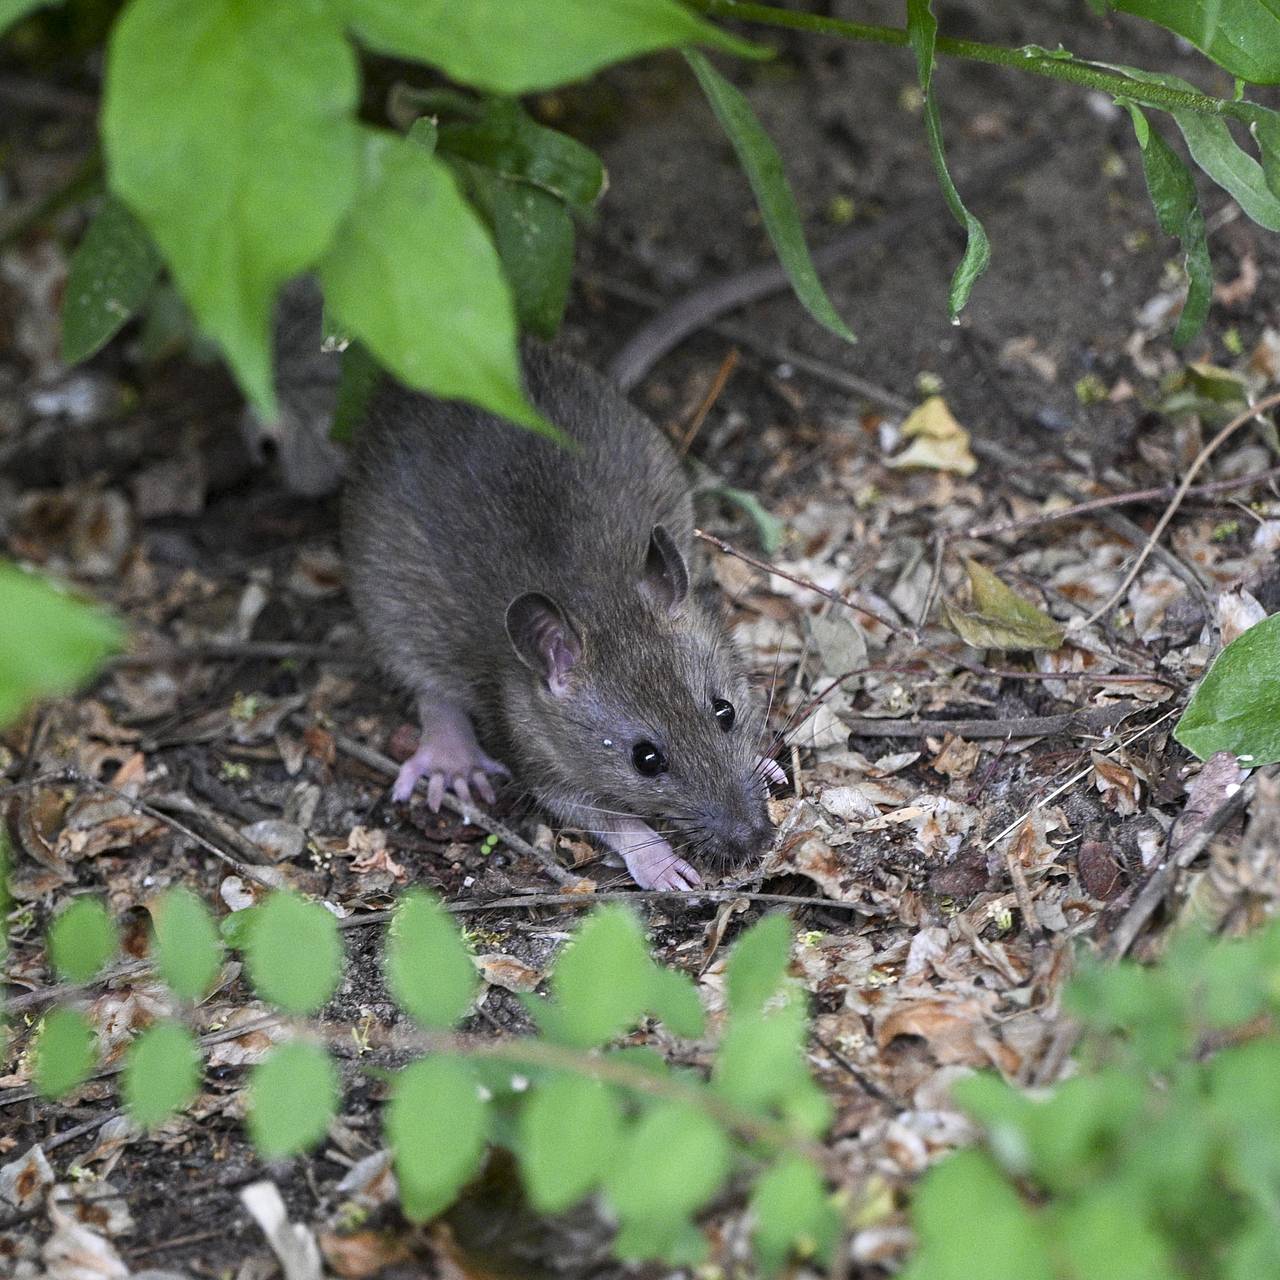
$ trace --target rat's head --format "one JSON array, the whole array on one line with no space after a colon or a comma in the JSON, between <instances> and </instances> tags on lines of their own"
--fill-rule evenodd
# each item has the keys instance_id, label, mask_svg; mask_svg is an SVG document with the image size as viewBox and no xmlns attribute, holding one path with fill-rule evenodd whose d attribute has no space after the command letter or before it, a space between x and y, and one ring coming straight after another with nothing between
<instances>
[{"instance_id":1,"label":"rat's head","mask_svg":"<svg viewBox=\"0 0 1280 1280\"><path fill-rule=\"evenodd\" d=\"M525 673L508 691L518 712L511 721L521 740L513 744L526 780L552 806L575 804L588 808L591 828L604 833L618 814L634 815L660 830L689 862L718 871L737 866L762 853L773 831L766 809L767 783L760 757L765 726L735 652L719 619L690 595L687 563L665 528L654 527L642 568L632 577L621 573L591 606L589 617L577 617L545 593L527 592L511 602L505 615L508 637Z\"/></svg>"}]
</instances>

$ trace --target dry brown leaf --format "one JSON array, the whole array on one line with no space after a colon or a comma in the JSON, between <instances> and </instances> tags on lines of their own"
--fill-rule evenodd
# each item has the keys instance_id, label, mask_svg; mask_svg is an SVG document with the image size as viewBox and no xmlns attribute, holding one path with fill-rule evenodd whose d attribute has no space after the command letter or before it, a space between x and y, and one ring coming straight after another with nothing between
<instances>
[{"instance_id":1,"label":"dry brown leaf","mask_svg":"<svg viewBox=\"0 0 1280 1280\"><path fill-rule=\"evenodd\" d=\"M500 953L473 956L477 968L486 983L517 993L533 992L543 979L544 974L512 956Z\"/></svg>"},{"instance_id":2,"label":"dry brown leaf","mask_svg":"<svg viewBox=\"0 0 1280 1280\"><path fill-rule=\"evenodd\" d=\"M1102 797L1104 804L1119 816L1126 817L1132 816L1138 812L1141 792L1140 780L1135 770L1110 759L1097 750L1091 753L1095 787Z\"/></svg>"},{"instance_id":3,"label":"dry brown leaf","mask_svg":"<svg viewBox=\"0 0 1280 1280\"><path fill-rule=\"evenodd\" d=\"M893 469L912 468L928 468L951 472L964 476L972 475L977 470L977 461L969 448L969 435L953 416L942 396L931 396L910 414L902 426L901 434L912 442L905 451L886 461L885 465Z\"/></svg>"},{"instance_id":4,"label":"dry brown leaf","mask_svg":"<svg viewBox=\"0 0 1280 1280\"><path fill-rule=\"evenodd\" d=\"M320 1249L329 1268L345 1280L364 1280L379 1273L385 1268L398 1264L411 1262L412 1254L404 1241L391 1233L366 1230L343 1236L323 1228L318 1234Z\"/></svg>"},{"instance_id":5,"label":"dry brown leaf","mask_svg":"<svg viewBox=\"0 0 1280 1280\"><path fill-rule=\"evenodd\" d=\"M953 734L947 733L940 748L929 763L931 768L939 774L956 779L966 778L972 774L978 763L981 755L980 745L965 740Z\"/></svg>"}]
</instances>

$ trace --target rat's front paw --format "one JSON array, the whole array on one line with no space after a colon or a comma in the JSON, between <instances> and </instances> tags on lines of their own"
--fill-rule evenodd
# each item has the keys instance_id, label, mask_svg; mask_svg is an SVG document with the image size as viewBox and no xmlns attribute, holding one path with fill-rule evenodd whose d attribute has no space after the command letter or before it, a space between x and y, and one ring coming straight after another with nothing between
<instances>
[{"instance_id":1,"label":"rat's front paw","mask_svg":"<svg viewBox=\"0 0 1280 1280\"><path fill-rule=\"evenodd\" d=\"M487 803L493 804L496 796L489 776L510 776L506 766L492 759L477 746L460 746L455 743L444 746L438 743L424 740L415 753L402 764L392 791L393 800L401 804L409 800L418 781L427 778L427 803L432 812L438 812L446 790L452 790L465 807L473 803L472 790Z\"/></svg>"},{"instance_id":2,"label":"rat's front paw","mask_svg":"<svg viewBox=\"0 0 1280 1280\"><path fill-rule=\"evenodd\" d=\"M689 864L679 857L666 841L659 841L649 847L634 851L625 856L626 865L632 877L641 888L664 891L687 891L700 887L702 882L698 872Z\"/></svg>"}]
</instances>

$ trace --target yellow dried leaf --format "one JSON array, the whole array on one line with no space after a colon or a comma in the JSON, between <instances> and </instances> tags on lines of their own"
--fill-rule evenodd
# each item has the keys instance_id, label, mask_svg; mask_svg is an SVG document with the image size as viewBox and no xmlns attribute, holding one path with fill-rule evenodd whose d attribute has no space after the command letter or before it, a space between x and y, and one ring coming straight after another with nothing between
<instances>
[{"instance_id":1,"label":"yellow dried leaf","mask_svg":"<svg viewBox=\"0 0 1280 1280\"><path fill-rule=\"evenodd\" d=\"M971 589L972 609L964 610L948 601L943 602L949 624L966 643L976 648L1020 650L1033 649L1057 649L1063 644L1064 630L1042 610L1014 592L995 575L972 559L965 561Z\"/></svg>"},{"instance_id":2,"label":"yellow dried leaf","mask_svg":"<svg viewBox=\"0 0 1280 1280\"><path fill-rule=\"evenodd\" d=\"M977 462L969 448L969 435L954 417L941 396L932 396L927 399L908 416L902 427L903 436L912 441L907 449L886 463L891 468L928 468L968 476L976 470Z\"/></svg>"}]
</instances>

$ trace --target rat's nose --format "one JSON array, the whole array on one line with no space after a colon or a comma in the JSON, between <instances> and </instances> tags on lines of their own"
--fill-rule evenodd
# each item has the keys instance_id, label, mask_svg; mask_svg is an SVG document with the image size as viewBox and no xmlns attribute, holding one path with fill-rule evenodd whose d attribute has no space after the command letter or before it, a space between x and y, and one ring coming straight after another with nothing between
<instances>
[{"instance_id":1,"label":"rat's nose","mask_svg":"<svg viewBox=\"0 0 1280 1280\"><path fill-rule=\"evenodd\" d=\"M763 811L757 814L731 819L723 826L721 840L726 857L732 864L740 864L759 856L767 846L774 833L774 828L767 815Z\"/></svg>"}]
</instances>

